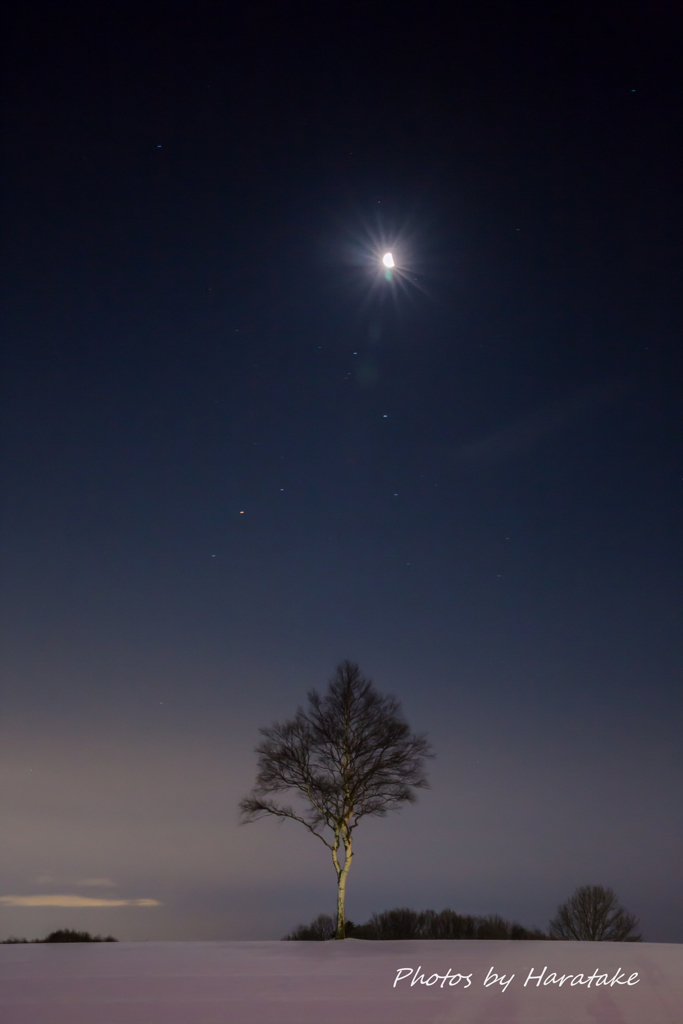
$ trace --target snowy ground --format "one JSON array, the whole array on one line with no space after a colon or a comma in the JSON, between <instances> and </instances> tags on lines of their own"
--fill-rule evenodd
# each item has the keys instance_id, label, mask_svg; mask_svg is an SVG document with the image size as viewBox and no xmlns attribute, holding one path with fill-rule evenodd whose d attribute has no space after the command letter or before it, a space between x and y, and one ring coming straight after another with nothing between
<instances>
[{"instance_id":1,"label":"snowy ground","mask_svg":"<svg viewBox=\"0 0 683 1024\"><path fill-rule=\"evenodd\" d=\"M658 944L496 941L410 941L372 942L349 939L343 942L234 942L1 945L0 950L0 1020L5 1024L395 1024L493 1024L513 1022L536 1024L681 1024L683 1020L683 945ZM539 975L545 969L540 985L528 974ZM485 986L487 975L500 978ZM561 986L557 982L562 975L570 975Z\"/></svg>"}]
</instances>

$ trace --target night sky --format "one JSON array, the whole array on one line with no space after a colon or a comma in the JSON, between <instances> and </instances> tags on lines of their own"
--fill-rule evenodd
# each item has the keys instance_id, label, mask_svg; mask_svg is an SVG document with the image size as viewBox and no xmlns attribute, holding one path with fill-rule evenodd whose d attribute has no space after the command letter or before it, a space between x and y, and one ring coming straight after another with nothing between
<instances>
[{"instance_id":1,"label":"night sky","mask_svg":"<svg viewBox=\"0 0 683 1024\"><path fill-rule=\"evenodd\" d=\"M354 922L395 906L501 915L541 929L578 884L611 885L650 941L683 941L681 694L682 109L681 14L674 2L250 3L28 3L15 4L5 33L1 539L2 613L0 939L74 927L127 939L274 939L335 906L336 881L329 851L294 822L238 825L238 803L255 782L259 728L291 717L347 657L400 703L413 730L426 733L436 753L417 804L357 828L345 909ZM388 281L380 257L389 249L398 265ZM55 895L94 905L49 906Z\"/></svg>"}]
</instances>

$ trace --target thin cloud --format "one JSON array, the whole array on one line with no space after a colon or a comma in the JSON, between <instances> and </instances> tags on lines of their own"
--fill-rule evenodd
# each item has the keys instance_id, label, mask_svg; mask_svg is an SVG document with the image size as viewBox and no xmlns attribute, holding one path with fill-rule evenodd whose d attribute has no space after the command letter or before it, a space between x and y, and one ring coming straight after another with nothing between
<instances>
[{"instance_id":1,"label":"thin cloud","mask_svg":"<svg viewBox=\"0 0 683 1024\"><path fill-rule=\"evenodd\" d=\"M588 417L627 391L630 386L630 381L620 380L600 387L587 388L564 399L547 405L537 410L530 415L484 437L464 445L457 450L456 457L463 461L482 464L493 464L526 454L536 448L545 438L559 433Z\"/></svg>"},{"instance_id":2,"label":"thin cloud","mask_svg":"<svg viewBox=\"0 0 683 1024\"><path fill-rule=\"evenodd\" d=\"M115 887L116 883L109 878L105 877L101 878L85 878L77 879L74 884L86 887Z\"/></svg>"},{"instance_id":3,"label":"thin cloud","mask_svg":"<svg viewBox=\"0 0 683 1024\"><path fill-rule=\"evenodd\" d=\"M91 898L74 895L55 894L57 895L45 895L23 896L12 895L0 897L0 904L7 906L47 906L70 907L102 907L125 906L161 906L161 902L151 899L128 899L118 900Z\"/></svg>"}]
</instances>

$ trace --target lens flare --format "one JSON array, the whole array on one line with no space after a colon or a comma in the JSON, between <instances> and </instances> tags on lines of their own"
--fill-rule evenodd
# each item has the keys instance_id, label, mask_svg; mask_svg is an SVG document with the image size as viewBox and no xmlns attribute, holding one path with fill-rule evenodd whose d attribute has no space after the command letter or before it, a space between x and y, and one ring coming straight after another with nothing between
<instances>
[{"instance_id":1,"label":"lens flare","mask_svg":"<svg viewBox=\"0 0 683 1024\"><path fill-rule=\"evenodd\" d=\"M422 226L413 223L415 219L411 214L403 225L395 222L387 223L383 213L383 221L377 213L371 219L358 214L356 223L344 226L347 239L344 248L343 262L348 266L348 272L344 277L344 285L353 283L354 289L360 287L364 293L362 304L364 308L377 302L398 304L406 300L412 303L416 301L418 292L427 293L421 278L421 267L424 261L420 254L424 245Z\"/></svg>"}]
</instances>

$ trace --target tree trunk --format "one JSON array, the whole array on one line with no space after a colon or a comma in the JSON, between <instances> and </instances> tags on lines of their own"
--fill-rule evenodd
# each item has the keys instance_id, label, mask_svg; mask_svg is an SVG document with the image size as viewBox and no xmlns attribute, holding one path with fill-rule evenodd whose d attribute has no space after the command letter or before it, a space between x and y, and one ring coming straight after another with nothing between
<instances>
[{"instance_id":1,"label":"tree trunk","mask_svg":"<svg viewBox=\"0 0 683 1024\"><path fill-rule=\"evenodd\" d=\"M338 879L337 908L337 928L335 936L336 940L345 938L345 885L353 854L351 849L352 845L352 840L344 834L343 840L345 849L345 859L343 867L340 870L335 849L334 853L335 865L337 869Z\"/></svg>"}]
</instances>

